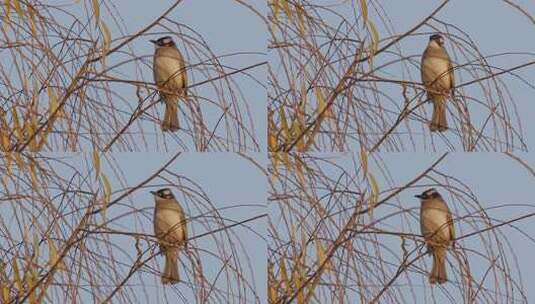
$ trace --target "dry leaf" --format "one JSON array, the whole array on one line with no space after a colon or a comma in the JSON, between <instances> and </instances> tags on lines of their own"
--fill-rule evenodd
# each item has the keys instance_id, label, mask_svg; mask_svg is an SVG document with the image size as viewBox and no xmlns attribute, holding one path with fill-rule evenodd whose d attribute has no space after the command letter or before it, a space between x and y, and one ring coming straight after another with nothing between
<instances>
[{"instance_id":1,"label":"dry leaf","mask_svg":"<svg viewBox=\"0 0 535 304\"><path fill-rule=\"evenodd\" d=\"M24 19L24 13L22 9L21 4L19 0L13 0L14 5L15 9L15 10L21 19Z\"/></svg>"},{"instance_id":2,"label":"dry leaf","mask_svg":"<svg viewBox=\"0 0 535 304\"><path fill-rule=\"evenodd\" d=\"M363 17L364 23L365 24L369 23L368 22L368 10L366 0L360 0L361 13Z\"/></svg>"},{"instance_id":3,"label":"dry leaf","mask_svg":"<svg viewBox=\"0 0 535 304\"><path fill-rule=\"evenodd\" d=\"M49 254L48 252L49 257L48 264L51 268L52 267L57 263L56 268L56 270L61 271L66 271L67 269L62 259L58 262L60 258L58 255L56 247L53 241L54 240L48 239L48 246Z\"/></svg>"},{"instance_id":4,"label":"dry leaf","mask_svg":"<svg viewBox=\"0 0 535 304\"><path fill-rule=\"evenodd\" d=\"M105 174L101 174L101 179L102 181L104 194L103 195L103 203L102 201L103 207L102 206L103 210L102 212L104 220L106 217L106 213L109 202L110 204L111 198L111 187L108 179Z\"/></svg>"},{"instance_id":5,"label":"dry leaf","mask_svg":"<svg viewBox=\"0 0 535 304\"><path fill-rule=\"evenodd\" d=\"M360 157L361 161L361 165L363 172L363 176L366 177L368 173L368 155L364 148L362 147L361 146Z\"/></svg>"},{"instance_id":6,"label":"dry leaf","mask_svg":"<svg viewBox=\"0 0 535 304\"><path fill-rule=\"evenodd\" d=\"M378 201L379 192L379 188L376 180L374 176L370 173L368 176L368 179L370 183L372 189L372 193L370 198L369 215L371 216L373 215L373 211Z\"/></svg>"},{"instance_id":7,"label":"dry leaf","mask_svg":"<svg viewBox=\"0 0 535 304\"><path fill-rule=\"evenodd\" d=\"M94 168L95 168L95 177L97 180L100 175L101 171L101 166L99 153L97 149L95 148L94 147L92 155Z\"/></svg>"},{"instance_id":8,"label":"dry leaf","mask_svg":"<svg viewBox=\"0 0 535 304\"><path fill-rule=\"evenodd\" d=\"M95 18L96 25L100 23L100 8L98 0L92 0L92 4Z\"/></svg>"},{"instance_id":9,"label":"dry leaf","mask_svg":"<svg viewBox=\"0 0 535 304\"><path fill-rule=\"evenodd\" d=\"M16 257L13 257L12 262L12 268L14 276L14 282L17 289L17 293L19 293L23 291L23 284L20 276L19 269Z\"/></svg>"}]
</instances>

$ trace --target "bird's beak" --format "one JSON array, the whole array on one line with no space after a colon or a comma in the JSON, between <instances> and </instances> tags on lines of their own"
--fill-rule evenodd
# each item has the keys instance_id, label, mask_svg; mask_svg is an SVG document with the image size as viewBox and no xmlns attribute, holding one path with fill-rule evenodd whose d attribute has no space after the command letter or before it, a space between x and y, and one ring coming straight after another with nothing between
<instances>
[{"instance_id":1,"label":"bird's beak","mask_svg":"<svg viewBox=\"0 0 535 304\"><path fill-rule=\"evenodd\" d=\"M151 43L156 44L157 42L157 40L149 40Z\"/></svg>"},{"instance_id":2,"label":"bird's beak","mask_svg":"<svg viewBox=\"0 0 535 304\"><path fill-rule=\"evenodd\" d=\"M157 195L157 192L153 191L150 191L151 194L155 196Z\"/></svg>"},{"instance_id":3,"label":"bird's beak","mask_svg":"<svg viewBox=\"0 0 535 304\"><path fill-rule=\"evenodd\" d=\"M423 197L423 195L415 195L414 197L422 199Z\"/></svg>"}]
</instances>

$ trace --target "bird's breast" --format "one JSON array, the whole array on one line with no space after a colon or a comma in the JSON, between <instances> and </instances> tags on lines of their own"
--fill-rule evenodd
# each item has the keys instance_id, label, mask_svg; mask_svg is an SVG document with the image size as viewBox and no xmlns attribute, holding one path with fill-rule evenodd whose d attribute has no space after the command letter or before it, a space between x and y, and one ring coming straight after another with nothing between
<instances>
[{"instance_id":1,"label":"bird's breast","mask_svg":"<svg viewBox=\"0 0 535 304\"><path fill-rule=\"evenodd\" d=\"M154 75L155 81L158 86L162 86L168 88L182 88L184 85L183 81L184 65L182 61L175 57L167 56L163 55L156 55L154 59Z\"/></svg>"},{"instance_id":2,"label":"bird's breast","mask_svg":"<svg viewBox=\"0 0 535 304\"><path fill-rule=\"evenodd\" d=\"M449 239L450 235L448 225L448 215L447 211L435 208L423 208L421 211L421 226L423 235L430 234L435 234L440 237L445 239ZM440 230L440 232L436 232Z\"/></svg>"},{"instance_id":3,"label":"bird's breast","mask_svg":"<svg viewBox=\"0 0 535 304\"><path fill-rule=\"evenodd\" d=\"M155 211L154 222L155 234L158 236L163 236L167 239L172 239L176 241L185 239L185 233L183 228L184 222L184 218L183 214L179 210L164 208L160 208Z\"/></svg>"},{"instance_id":4,"label":"bird's breast","mask_svg":"<svg viewBox=\"0 0 535 304\"><path fill-rule=\"evenodd\" d=\"M449 64L448 60L444 58L435 56L429 56L422 61L422 79L425 84L430 84L433 86L437 86L439 85L441 89L449 89L450 85Z\"/></svg>"}]
</instances>

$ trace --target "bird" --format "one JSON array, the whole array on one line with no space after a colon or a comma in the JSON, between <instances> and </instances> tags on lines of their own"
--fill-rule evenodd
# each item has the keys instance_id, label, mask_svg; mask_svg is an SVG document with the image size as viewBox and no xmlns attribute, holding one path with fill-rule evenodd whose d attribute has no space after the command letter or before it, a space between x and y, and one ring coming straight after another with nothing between
<instances>
[{"instance_id":1,"label":"bird","mask_svg":"<svg viewBox=\"0 0 535 304\"><path fill-rule=\"evenodd\" d=\"M427 96L433 103L433 113L431 122L429 126L431 132L443 132L448 130L448 125L446 115L447 110L446 103L449 96L454 97L455 79L452 63L448 54L444 46L444 41L442 36L438 34L430 35L428 44L423 54L421 62L421 75L422 81L427 92Z\"/></svg>"},{"instance_id":2,"label":"bird","mask_svg":"<svg viewBox=\"0 0 535 304\"><path fill-rule=\"evenodd\" d=\"M171 36L165 36L155 40L150 40L155 46L155 51L153 61L153 74L155 82L161 98L165 104L165 110L164 119L162 120L161 127L164 132L175 132L179 130L178 107L178 101L182 98L187 98L187 76L184 59Z\"/></svg>"},{"instance_id":3,"label":"bird","mask_svg":"<svg viewBox=\"0 0 535 304\"><path fill-rule=\"evenodd\" d=\"M158 241L161 251L165 256L165 266L161 278L163 284L175 284L180 281L177 258L180 248L187 246L187 228L185 214L182 207L176 199L172 192L169 188L164 188L154 192L151 191L155 199L155 207L153 223L155 235Z\"/></svg>"},{"instance_id":4,"label":"bird","mask_svg":"<svg viewBox=\"0 0 535 304\"><path fill-rule=\"evenodd\" d=\"M421 195L414 195L421 200L420 219L421 231L426 243L429 252L433 257L433 266L429 278L430 284L444 284L448 279L446 269L446 259L448 248L454 245L455 232L451 213L445 201L436 189L432 188L425 191Z\"/></svg>"}]
</instances>

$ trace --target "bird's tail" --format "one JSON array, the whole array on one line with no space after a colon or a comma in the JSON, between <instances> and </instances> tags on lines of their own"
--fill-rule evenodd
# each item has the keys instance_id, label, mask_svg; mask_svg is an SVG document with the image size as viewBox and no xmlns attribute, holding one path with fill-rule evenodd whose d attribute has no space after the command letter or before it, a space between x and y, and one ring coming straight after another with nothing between
<instances>
[{"instance_id":1,"label":"bird's tail","mask_svg":"<svg viewBox=\"0 0 535 304\"><path fill-rule=\"evenodd\" d=\"M161 277L163 284L177 284L180 280L178 268L178 263L177 259L178 255L178 251L175 249L169 249L165 254L165 267Z\"/></svg>"},{"instance_id":2,"label":"bird's tail","mask_svg":"<svg viewBox=\"0 0 535 304\"><path fill-rule=\"evenodd\" d=\"M446 115L447 110L446 103L447 99L443 96L438 96L433 99L434 108L432 118L432 120L430 124L430 128L431 132L443 132L448 130L448 125Z\"/></svg>"},{"instance_id":3,"label":"bird's tail","mask_svg":"<svg viewBox=\"0 0 535 304\"><path fill-rule=\"evenodd\" d=\"M172 100L165 101L165 107L166 107L165 111L164 118L161 125L163 131L166 132L175 132L179 130L178 109L177 100L175 99L170 99Z\"/></svg>"},{"instance_id":4,"label":"bird's tail","mask_svg":"<svg viewBox=\"0 0 535 304\"><path fill-rule=\"evenodd\" d=\"M444 283L448 280L447 276L446 267L446 257L447 251L443 249L433 249L433 264L432 271L429 278L430 283L433 284L437 283L440 284Z\"/></svg>"}]
</instances>

